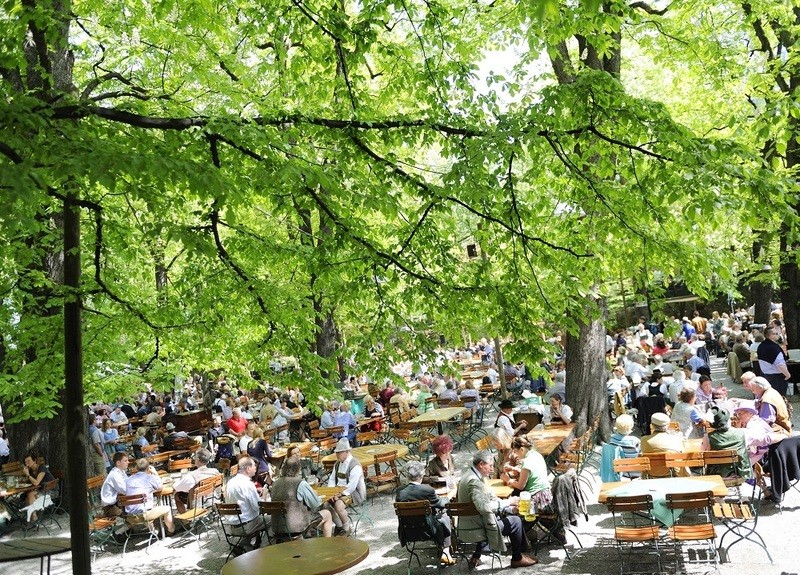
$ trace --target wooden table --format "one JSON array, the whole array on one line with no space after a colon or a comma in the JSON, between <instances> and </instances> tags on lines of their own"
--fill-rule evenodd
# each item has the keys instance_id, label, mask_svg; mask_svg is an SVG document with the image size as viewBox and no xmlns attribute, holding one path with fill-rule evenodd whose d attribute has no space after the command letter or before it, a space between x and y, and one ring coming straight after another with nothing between
<instances>
[{"instance_id":1,"label":"wooden table","mask_svg":"<svg viewBox=\"0 0 800 575\"><path fill-rule=\"evenodd\" d=\"M281 575L331 575L345 570L363 561L369 555L369 545L364 541L343 537L323 538L302 539L256 549L233 559L224 565L220 575L264 575L277 573Z\"/></svg>"},{"instance_id":2,"label":"wooden table","mask_svg":"<svg viewBox=\"0 0 800 575\"><path fill-rule=\"evenodd\" d=\"M673 512L668 509L666 500L667 494L673 494L711 491L715 497L724 497L729 493L721 476L717 475L710 476L670 477L651 479L602 483L598 498L598 503L606 503L609 496L652 495L652 514L660 523L667 527L673 525L674 519L680 515L680 511Z\"/></svg>"},{"instance_id":3,"label":"wooden table","mask_svg":"<svg viewBox=\"0 0 800 575\"><path fill-rule=\"evenodd\" d=\"M333 497L337 496L343 492L345 488L340 486L329 487L317 484L317 485L312 486L313 491L319 496L323 504L330 500Z\"/></svg>"},{"instance_id":4,"label":"wooden table","mask_svg":"<svg viewBox=\"0 0 800 575\"><path fill-rule=\"evenodd\" d=\"M470 411L468 408L462 407L444 407L430 410L409 420L410 423L436 423L438 428L439 435L443 434L443 424L452 419Z\"/></svg>"},{"instance_id":5,"label":"wooden table","mask_svg":"<svg viewBox=\"0 0 800 575\"><path fill-rule=\"evenodd\" d=\"M709 475L707 476L700 476L669 478L643 479L637 479L630 481L606 482L602 483L598 497L598 503L606 503L610 492L613 492L615 489L635 483L645 492L652 486L662 486L665 482L666 484L673 483L676 485L687 486L693 484L692 488L696 487L695 491L700 491L711 490L716 497L723 497L728 494L728 490L721 476L717 475ZM676 491L677 492L686 492L686 490Z\"/></svg>"},{"instance_id":6,"label":"wooden table","mask_svg":"<svg viewBox=\"0 0 800 575\"><path fill-rule=\"evenodd\" d=\"M46 538L11 539L0 542L0 563L40 558L40 575L50 574L50 559L52 555L69 552L71 548L71 540L67 537L50 537Z\"/></svg>"},{"instance_id":7,"label":"wooden table","mask_svg":"<svg viewBox=\"0 0 800 575\"><path fill-rule=\"evenodd\" d=\"M546 458L555 453L565 440L571 436L575 427L574 423L568 424L553 424L539 431L528 432L527 437L532 440L537 450L542 456Z\"/></svg>"},{"instance_id":8,"label":"wooden table","mask_svg":"<svg viewBox=\"0 0 800 575\"><path fill-rule=\"evenodd\" d=\"M406 456L409 450L408 447L402 444L379 444L353 448L351 451L352 455L359 463L363 468L374 464L374 456L385 454L393 451L397 451L397 458L400 459ZM323 457L322 462L336 462L336 454L332 453Z\"/></svg>"}]
</instances>

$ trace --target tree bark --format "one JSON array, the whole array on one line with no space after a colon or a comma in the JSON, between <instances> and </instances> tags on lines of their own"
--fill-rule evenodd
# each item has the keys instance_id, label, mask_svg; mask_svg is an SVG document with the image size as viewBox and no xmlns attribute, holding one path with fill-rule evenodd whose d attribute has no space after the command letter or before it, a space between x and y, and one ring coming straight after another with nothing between
<instances>
[{"instance_id":1,"label":"tree bark","mask_svg":"<svg viewBox=\"0 0 800 575\"><path fill-rule=\"evenodd\" d=\"M573 410L573 421L577 424L576 436L580 435L598 414L608 413L605 386L607 375L605 365L605 337L606 303L604 299L598 302L602 310L602 316L588 322L589 313L571 318L578 327L577 333L568 333L566 343L566 371L567 375L566 386L567 403ZM606 438L609 429L608 418L602 417L601 435Z\"/></svg>"}]
</instances>

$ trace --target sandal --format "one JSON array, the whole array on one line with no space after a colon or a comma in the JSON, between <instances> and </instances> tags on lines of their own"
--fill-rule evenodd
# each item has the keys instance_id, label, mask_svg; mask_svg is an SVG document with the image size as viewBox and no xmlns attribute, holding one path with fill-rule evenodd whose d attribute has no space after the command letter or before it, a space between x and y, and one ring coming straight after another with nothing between
<instances>
[{"instance_id":1,"label":"sandal","mask_svg":"<svg viewBox=\"0 0 800 575\"><path fill-rule=\"evenodd\" d=\"M445 566L451 566L456 564L457 563L456 559L446 554L442 554L440 559L440 563Z\"/></svg>"}]
</instances>

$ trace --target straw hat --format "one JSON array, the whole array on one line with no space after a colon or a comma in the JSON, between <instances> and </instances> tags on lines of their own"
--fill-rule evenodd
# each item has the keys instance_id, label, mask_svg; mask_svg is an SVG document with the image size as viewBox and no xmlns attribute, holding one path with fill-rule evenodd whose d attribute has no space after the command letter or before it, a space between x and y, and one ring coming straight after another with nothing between
<instances>
[{"instance_id":1,"label":"straw hat","mask_svg":"<svg viewBox=\"0 0 800 575\"><path fill-rule=\"evenodd\" d=\"M351 451L351 447L349 443L348 439L343 437L338 442L334 450L334 453L344 452L347 451Z\"/></svg>"}]
</instances>

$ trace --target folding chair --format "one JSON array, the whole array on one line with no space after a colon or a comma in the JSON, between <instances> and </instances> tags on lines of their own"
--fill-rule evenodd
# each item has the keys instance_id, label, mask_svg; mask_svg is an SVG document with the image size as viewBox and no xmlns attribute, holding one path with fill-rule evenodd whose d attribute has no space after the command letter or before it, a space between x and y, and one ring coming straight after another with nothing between
<instances>
[{"instance_id":1,"label":"folding chair","mask_svg":"<svg viewBox=\"0 0 800 575\"><path fill-rule=\"evenodd\" d=\"M684 542L706 542L705 548L710 558L707 562L713 561L715 569L717 568L717 558L716 533L711 518L714 501L712 491L672 494L666 493L666 506L672 512L673 524L668 530L668 536L673 541L676 557L676 570L680 572L681 546ZM684 513L688 511L693 513Z\"/></svg>"},{"instance_id":2,"label":"folding chair","mask_svg":"<svg viewBox=\"0 0 800 575\"><path fill-rule=\"evenodd\" d=\"M200 537L203 531L208 531L213 520L212 508L214 497L215 485L213 481L204 480L193 488L193 505L183 513L175 515L175 521L187 533L194 535L200 545Z\"/></svg>"},{"instance_id":3,"label":"folding chair","mask_svg":"<svg viewBox=\"0 0 800 575\"><path fill-rule=\"evenodd\" d=\"M305 530L298 532L291 532L288 528L286 516L286 506L284 501L277 501L263 502L259 502L259 508L262 514L270 516L269 527L271 528L267 530L267 537L270 544L275 544L298 539L303 538Z\"/></svg>"},{"instance_id":4,"label":"folding chair","mask_svg":"<svg viewBox=\"0 0 800 575\"><path fill-rule=\"evenodd\" d=\"M725 484L729 489L735 489L738 497L740 495L739 488L745 482L745 477L740 476L737 472L741 463L739 455L736 450L711 450L702 452L706 475L721 475Z\"/></svg>"},{"instance_id":5,"label":"folding chair","mask_svg":"<svg viewBox=\"0 0 800 575\"><path fill-rule=\"evenodd\" d=\"M215 507L226 541L231 548L226 558L226 562L233 556L237 556L242 554L248 550L249 546L248 542L252 535L248 534L241 528L242 522L239 505L235 503L217 503ZM236 522L234 523L226 521L225 518L235 518Z\"/></svg>"},{"instance_id":6,"label":"folding chair","mask_svg":"<svg viewBox=\"0 0 800 575\"><path fill-rule=\"evenodd\" d=\"M648 475L650 471L650 461L648 457L635 457L631 458L620 458L613 461L612 467L614 472L620 474L620 476L633 479Z\"/></svg>"},{"instance_id":7,"label":"folding chair","mask_svg":"<svg viewBox=\"0 0 800 575\"><path fill-rule=\"evenodd\" d=\"M651 494L629 496L609 497L606 504L611 513L614 526L614 537L620 563L620 575L625 573L624 545L628 545L628 560L632 557L637 544L641 544L640 548L647 548L647 544L653 548L648 554L654 555L658 568L658 573L662 572L660 552L658 544L659 540L659 526L652 514L653 501Z\"/></svg>"},{"instance_id":8,"label":"folding chair","mask_svg":"<svg viewBox=\"0 0 800 575\"><path fill-rule=\"evenodd\" d=\"M368 495L372 494L373 502L375 496L382 491L394 492L399 486L399 475L396 464L397 456L397 451L393 450L389 452L375 455L373 461L374 475L369 475L365 477L367 491Z\"/></svg>"},{"instance_id":9,"label":"folding chair","mask_svg":"<svg viewBox=\"0 0 800 575\"><path fill-rule=\"evenodd\" d=\"M647 475L647 478L671 477L671 470L667 468L666 461L667 452L658 452L656 453L649 453L642 455L648 459L650 465L650 469Z\"/></svg>"},{"instance_id":10,"label":"folding chair","mask_svg":"<svg viewBox=\"0 0 800 575\"><path fill-rule=\"evenodd\" d=\"M429 548L436 550L436 558L437 564L444 550L443 545L443 532L435 527L436 520L429 502L425 500L419 501L399 502L394 503L395 512L398 519L398 535L401 544L409 553L407 568L407 574L411 575L411 560L416 557L419 567L421 563L417 549L417 545L427 543L432 544Z\"/></svg>"},{"instance_id":11,"label":"folding chair","mask_svg":"<svg viewBox=\"0 0 800 575\"><path fill-rule=\"evenodd\" d=\"M192 459L186 458L181 459L169 460L167 463L167 469L169 473L181 472L185 470L189 471L195 467L194 463Z\"/></svg>"},{"instance_id":12,"label":"folding chair","mask_svg":"<svg viewBox=\"0 0 800 575\"><path fill-rule=\"evenodd\" d=\"M135 535L147 535L147 546L146 551L149 555L149 549L152 542L159 540L159 531L155 525L155 520L146 520L144 513L133 513L123 512L123 517L127 528L125 532L125 541L123 545L123 558L129 542ZM146 505L147 501L147 494L141 492L141 494L126 496L118 495L117 500L118 504L124 509L128 506L142 505ZM163 539L164 532L163 525L163 521L160 516L157 520L160 526L160 534Z\"/></svg>"},{"instance_id":13,"label":"folding chair","mask_svg":"<svg viewBox=\"0 0 800 575\"><path fill-rule=\"evenodd\" d=\"M698 452L676 453L670 452L665 454L665 466L669 469L672 476L679 476L682 470L698 470L701 475L704 467L704 457L702 452Z\"/></svg>"},{"instance_id":14,"label":"folding chair","mask_svg":"<svg viewBox=\"0 0 800 575\"><path fill-rule=\"evenodd\" d=\"M753 488L752 496L748 499L740 498L734 501L719 499L713 504L713 516L722 523L726 530L719 539L718 546L720 561L724 563L729 560L729 549L738 542L746 540L756 544L764 550L772 564L774 562L763 538L757 531L758 520L763 481L758 480L764 476L761 465L756 463L756 482ZM725 547L724 542L728 536L732 534L733 540Z\"/></svg>"},{"instance_id":15,"label":"folding chair","mask_svg":"<svg viewBox=\"0 0 800 575\"><path fill-rule=\"evenodd\" d=\"M461 538L465 533L479 531L485 536L485 532L483 528L467 528L460 524L460 519L466 517L480 516L480 514L472 502L464 503L453 502L446 504L445 508L453 523L453 541L452 546L456 555L468 561L472 555L472 551L468 547L476 544L466 542ZM491 570L494 571L494 563L496 559L501 569L502 567L502 559L499 552L487 547L488 553L491 557Z\"/></svg>"}]
</instances>

